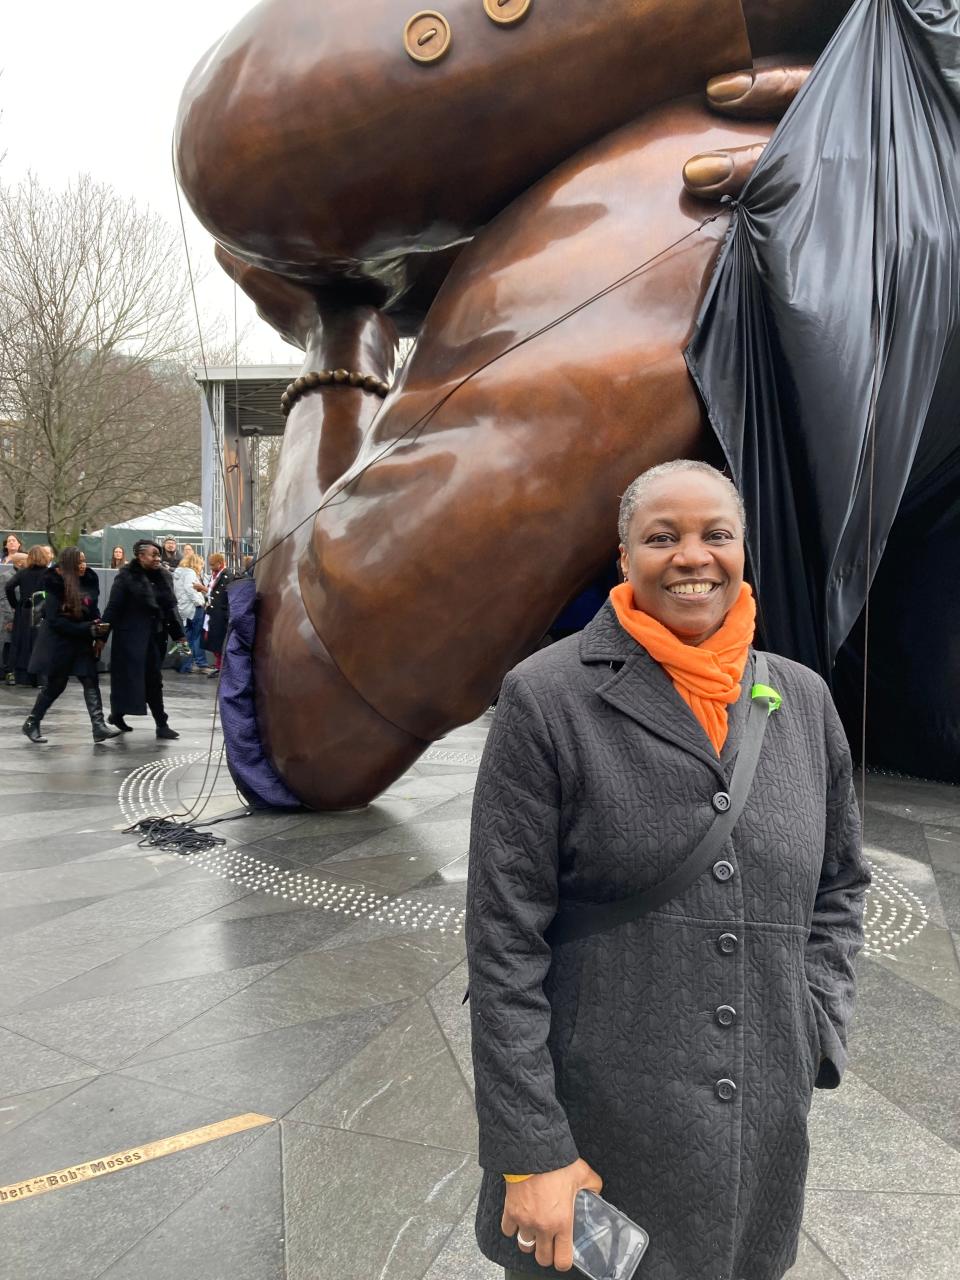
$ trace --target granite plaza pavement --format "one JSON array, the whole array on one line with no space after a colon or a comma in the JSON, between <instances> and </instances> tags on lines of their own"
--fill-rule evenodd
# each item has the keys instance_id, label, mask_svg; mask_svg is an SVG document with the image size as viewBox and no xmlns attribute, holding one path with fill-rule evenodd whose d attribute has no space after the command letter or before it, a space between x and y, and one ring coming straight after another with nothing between
<instances>
[{"instance_id":1,"label":"granite plaza pavement","mask_svg":"<svg viewBox=\"0 0 960 1280\"><path fill-rule=\"evenodd\" d=\"M215 682L168 674L169 707L181 741L157 744L148 720L120 742L93 747L78 686L69 689L44 722L50 745L33 748L18 731L32 698L26 690L0 688L0 1275L7 1280L383 1280L503 1280L473 1247L472 1218L477 1187L462 927L470 800L489 717L448 736L366 811L337 815L262 815L231 819L212 829L228 842L214 852L187 857L140 847L123 828L150 811L190 806L199 794L211 733ZM812 1153L801 1254L790 1280L956 1280L960 1265L960 789L870 776L865 839L877 875L868 906L869 949L860 962L861 996L849 1073L840 1092L817 1095L810 1122ZM206 818L240 808L226 771L214 768ZM191 1134L158 1159L156 1142Z\"/></svg>"}]
</instances>

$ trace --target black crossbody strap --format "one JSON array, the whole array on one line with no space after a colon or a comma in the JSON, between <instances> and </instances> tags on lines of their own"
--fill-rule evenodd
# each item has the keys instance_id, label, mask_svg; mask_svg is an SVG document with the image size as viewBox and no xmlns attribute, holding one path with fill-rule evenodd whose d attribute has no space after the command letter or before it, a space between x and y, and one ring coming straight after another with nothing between
<instances>
[{"instance_id":1,"label":"black crossbody strap","mask_svg":"<svg viewBox=\"0 0 960 1280\"><path fill-rule=\"evenodd\" d=\"M657 909L689 888L713 863L743 811L757 768L768 718L779 702L772 690L767 691L768 665L765 653L756 653L755 684L747 721L730 784L730 806L726 811L719 813L703 838L690 855L673 873L647 891L608 903L594 904L561 903L561 908L547 932L547 940L552 945L607 931Z\"/></svg>"}]
</instances>

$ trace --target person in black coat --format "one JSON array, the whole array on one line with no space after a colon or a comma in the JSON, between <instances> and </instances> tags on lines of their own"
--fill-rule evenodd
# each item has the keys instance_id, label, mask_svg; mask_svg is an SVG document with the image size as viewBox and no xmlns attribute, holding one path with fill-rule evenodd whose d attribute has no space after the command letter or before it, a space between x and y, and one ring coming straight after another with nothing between
<instances>
[{"instance_id":1,"label":"person in black coat","mask_svg":"<svg viewBox=\"0 0 960 1280\"><path fill-rule=\"evenodd\" d=\"M65 689L72 674L82 684L95 744L120 735L118 730L105 725L97 673L97 660L108 629L99 620L99 581L95 572L87 567L84 553L75 547L64 548L55 568L46 571L41 588L45 593L42 609L41 634L35 646L34 657L41 660L46 682L21 730L34 744L48 741L40 734L40 724L47 711Z\"/></svg>"},{"instance_id":2,"label":"person in black coat","mask_svg":"<svg viewBox=\"0 0 960 1280\"><path fill-rule=\"evenodd\" d=\"M16 684L37 686L37 676L30 671L32 651L38 628L34 624L34 596L43 590L49 567L49 550L46 546L36 545L31 547L27 555L27 566L16 573L5 582L5 593L7 600L14 610L14 618L10 644L9 665L14 671Z\"/></svg>"},{"instance_id":3,"label":"person in black coat","mask_svg":"<svg viewBox=\"0 0 960 1280\"><path fill-rule=\"evenodd\" d=\"M180 735L169 726L163 700L162 666L166 652L168 635L181 643L185 656L189 650L179 617L170 574L162 567L160 546L152 540L142 539L133 546L133 559L116 576L103 620L112 627L110 722L125 733L132 730L123 717L130 715L145 715L148 707L155 720L157 739L175 739Z\"/></svg>"},{"instance_id":4,"label":"person in black coat","mask_svg":"<svg viewBox=\"0 0 960 1280\"><path fill-rule=\"evenodd\" d=\"M870 867L864 856L849 748L825 681L801 664L753 648L756 605L745 579L743 503L727 477L700 461L680 460L649 469L624 491L619 512L623 581L583 632L532 655L506 676L479 772L472 815L466 930L482 1186L477 1217L479 1247L514 1280L572 1275L574 1207L579 1188L590 1187L650 1232L649 1247L636 1274L647 1280L781 1280L796 1258L808 1156L807 1119L814 1088L837 1088L845 1068ZM749 789L735 783L755 710L769 721ZM711 867L692 858L719 815L743 806Z\"/></svg>"},{"instance_id":5,"label":"person in black coat","mask_svg":"<svg viewBox=\"0 0 960 1280\"><path fill-rule=\"evenodd\" d=\"M171 537L164 538L161 554L161 563L172 572L179 566L182 555L179 549L175 538Z\"/></svg>"},{"instance_id":6,"label":"person in black coat","mask_svg":"<svg viewBox=\"0 0 960 1280\"><path fill-rule=\"evenodd\" d=\"M220 553L212 553L208 559L209 565L214 574L208 596L206 608L207 612L207 624L206 649L215 655L215 669L212 675L219 674L223 647L225 642L229 619L229 605L227 589L235 580L234 576L228 572L224 555Z\"/></svg>"}]
</instances>

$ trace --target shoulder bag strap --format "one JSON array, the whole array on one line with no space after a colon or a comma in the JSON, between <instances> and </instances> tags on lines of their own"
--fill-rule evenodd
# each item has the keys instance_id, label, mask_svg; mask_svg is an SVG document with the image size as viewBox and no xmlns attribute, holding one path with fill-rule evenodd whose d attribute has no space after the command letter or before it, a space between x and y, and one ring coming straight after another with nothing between
<instances>
[{"instance_id":1,"label":"shoulder bag strap","mask_svg":"<svg viewBox=\"0 0 960 1280\"><path fill-rule=\"evenodd\" d=\"M545 936L551 945L607 931L627 922L635 920L660 907L686 890L710 867L730 835L744 808L756 770L769 715L780 706L780 696L768 686L768 665L766 655L758 651L755 663L755 678L747 721L730 784L728 810L719 813L705 835L687 859L670 875L650 889L638 894L607 903L563 903Z\"/></svg>"}]
</instances>

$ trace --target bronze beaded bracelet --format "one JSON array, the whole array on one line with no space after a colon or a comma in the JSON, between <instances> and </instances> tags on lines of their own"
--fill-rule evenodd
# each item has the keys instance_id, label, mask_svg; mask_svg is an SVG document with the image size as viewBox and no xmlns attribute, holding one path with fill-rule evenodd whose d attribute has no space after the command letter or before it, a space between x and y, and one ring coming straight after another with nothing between
<instances>
[{"instance_id":1,"label":"bronze beaded bracelet","mask_svg":"<svg viewBox=\"0 0 960 1280\"><path fill-rule=\"evenodd\" d=\"M282 412L286 416L297 401L307 392L323 386L341 386L355 388L375 394L382 399L387 395L390 389L389 384L375 375L366 375L362 373L343 369L314 371L300 376L288 385L280 400Z\"/></svg>"}]
</instances>

